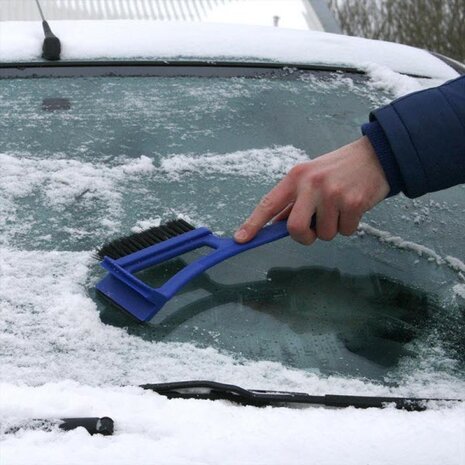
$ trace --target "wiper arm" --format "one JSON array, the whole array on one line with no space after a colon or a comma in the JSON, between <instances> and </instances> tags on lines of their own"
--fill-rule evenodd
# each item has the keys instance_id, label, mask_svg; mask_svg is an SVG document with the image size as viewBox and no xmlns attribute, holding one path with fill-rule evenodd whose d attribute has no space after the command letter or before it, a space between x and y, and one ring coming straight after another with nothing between
<instances>
[{"instance_id":1,"label":"wiper arm","mask_svg":"<svg viewBox=\"0 0 465 465\"><path fill-rule=\"evenodd\" d=\"M176 398L189 399L220 400L226 400L243 405L260 406L316 405L341 408L349 407L364 408L381 408L392 405L396 408L411 411L422 411L428 409L428 402L463 402L465 399L419 398L340 395L329 395L315 396L304 393L257 390L244 389L238 386L210 381L184 381L179 382L152 384L146 384L139 386L144 389L153 391L170 399Z\"/></svg>"}]
</instances>

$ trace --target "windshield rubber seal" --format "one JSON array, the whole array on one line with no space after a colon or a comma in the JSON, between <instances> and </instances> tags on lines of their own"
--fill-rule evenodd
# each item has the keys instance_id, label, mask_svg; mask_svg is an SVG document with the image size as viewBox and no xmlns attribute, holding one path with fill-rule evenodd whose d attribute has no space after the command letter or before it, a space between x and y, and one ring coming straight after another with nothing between
<instances>
[{"instance_id":1,"label":"windshield rubber seal","mask_svg":"<svg viewBox=\"0 0 465 465\"><path fill-rule=\"evenodd\" d=\"M0 78L30 78L65 77L159 77L259 77L273 75L280 73L291 75L293 71L314 71L346 73L360 75L366 75L365 71L352 67L347 67L339 65L331 65L287 63L251 62L185 61L132 61L71 61L49 62L22 62L0 63ZM406 74L415 78L430 78L427 76Z\"/></svg>"}]
</instances>

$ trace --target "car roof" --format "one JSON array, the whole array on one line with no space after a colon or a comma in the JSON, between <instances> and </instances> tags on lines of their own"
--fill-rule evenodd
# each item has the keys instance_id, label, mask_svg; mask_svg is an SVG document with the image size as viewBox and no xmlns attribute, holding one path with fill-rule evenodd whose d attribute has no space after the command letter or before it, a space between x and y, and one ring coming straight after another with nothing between
<instances>
[{"instance_id":1,"label":"car roof","mask_svg":"<svg viewBox=\"0 0 465 465\"><path fill-rule=\"evenodd\" d=\"M174 60L257 62L291 64L324 65L345 68L351 67L364 71L375 65L384 67L397 72L417 76L444 79L457 77L457 72L441 59L424 50L399 44L314 31L305 31L267 27L218 24L176 23L149 21L84 21L55 21L50 24L54 32L62 42L62 61L96 60ZM3 22L0 31L0 62L40 62L43 37L41 22Z\"/></svg>"}]
</instances>

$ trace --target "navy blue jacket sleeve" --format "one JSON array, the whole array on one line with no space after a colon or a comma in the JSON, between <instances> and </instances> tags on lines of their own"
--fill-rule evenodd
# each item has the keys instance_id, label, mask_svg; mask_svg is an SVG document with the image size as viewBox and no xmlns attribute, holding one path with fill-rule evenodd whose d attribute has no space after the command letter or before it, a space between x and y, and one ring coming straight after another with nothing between
<instances>
[{"instance_id":1,"label":"navy blue jacket sleeve","mask_svg":"<svg viewBox=\"0 0 465 465\"><path fill-rule=\"evenodd\" d=\"M362 131L370 140L382 165L391 188L390 196L401 191L413 198L465 182L465 75L441 86L414 93L398 99L386 106L376 110L370 114L370 122L362 127Z\"/></svg>"}]
</instances>

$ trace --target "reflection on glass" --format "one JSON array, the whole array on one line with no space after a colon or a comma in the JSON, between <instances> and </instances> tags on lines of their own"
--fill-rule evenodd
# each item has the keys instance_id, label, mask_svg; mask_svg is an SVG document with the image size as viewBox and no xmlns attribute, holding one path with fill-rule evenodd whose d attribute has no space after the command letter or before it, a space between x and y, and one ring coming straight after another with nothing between
<instances>
[{"instance_id":1,"label":"reflection on glass","mask_svg":"<svg viewBox=\"0 0 465 465\"><path fill-rule=\"evenodd\" d=\"M263 280L224 285L208 274L201 275L184 288L169 308L162 310L149 325L137 324L127 315L107 303L101 305L101 316L103 321L110 324L127 327L129 332L150 340L188 342L205 347L212 346L221 350L239 354L248 359L281 361L290 366L332 374L356 375L373 379L381 379L398 365L403 358L416 356L412 348L429 332L433 314L438 312L437 304L425 294L380 275L350 276L339 271L318 267L270 268ZM153 287L160 285L185 265L184 260L178 259L145 271L139 276ZM461 347L463 360L463 343Z\"/></svg>"}]
</instances>

